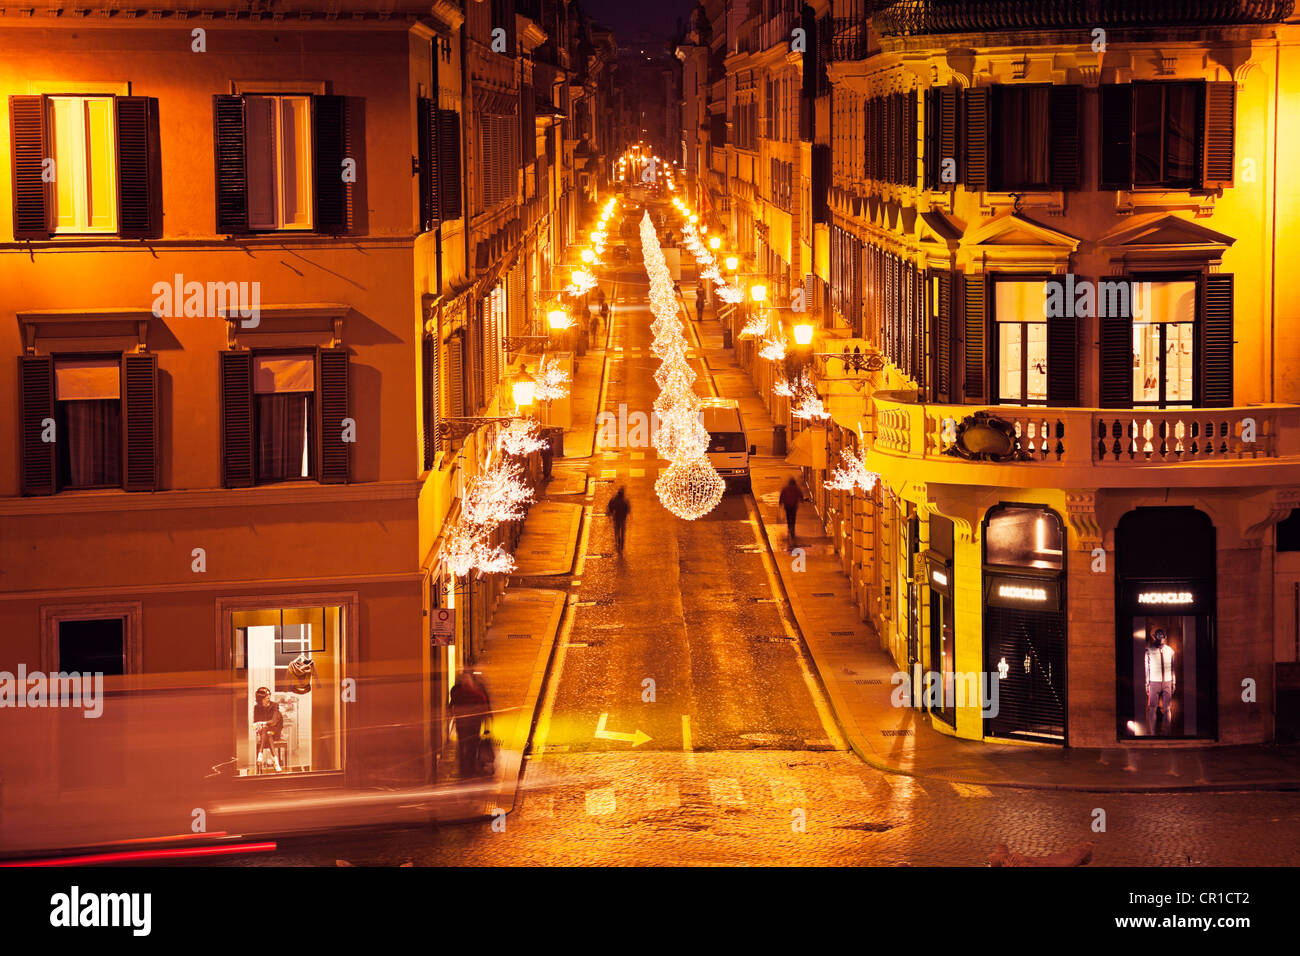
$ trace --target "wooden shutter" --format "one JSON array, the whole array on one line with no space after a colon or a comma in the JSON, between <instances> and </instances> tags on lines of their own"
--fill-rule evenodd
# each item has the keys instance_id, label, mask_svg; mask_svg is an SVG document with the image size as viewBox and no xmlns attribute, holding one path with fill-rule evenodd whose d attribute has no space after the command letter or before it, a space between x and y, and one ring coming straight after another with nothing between
<instances>
[{"instance_id":1,"label":"wooden shutter","mask_svg":"<svg viewBox=\"0 0 1300 956\"><path fill-rule=\"evenodd\" d=\"M1202 151L1202 186L1207 189L1225 188L1233 186L1235 158L1235 82L1206 82Z\"/></svg>"},{"instance_id":2,"label":"wooden shutter","mask_svg":"<svg viewBox=\"0 0 1300 956\"><path fill-rule=\"evenodd\" d=\"M988 190L988 145L989 89L984 87L965 90L964 98L965 102L964 143L964 185L971 190Z\"/></svg>"},{"instance_id":3,"label":"wooden shutter","mask_svg":"<svg viewBox=\"0 0 1300 956\"><path fill-rule=\"evenodd\" d=\"M471 320L471 338L469 360L469 366L471 371L469 415L477 412L484 404L485 339L484 332L484 304L481 300L474 308Z\"/></svg>"},{"instance_id":4,"label":"wooden shutter","mask_svg":"<svg viewBox=\"0 0 1300 956\"><path fill-rule=\"evenodd\" d=\"M952 401L952 340L953 334L952 311L952 277L949 271L936 271L932 273L937 289L933 327L935 364L934 379L934 395L939 403L948 403Z\"/></svg>"},{"instance_id":5,"label":"wooden shutter","mask_svg":"<svg viewBox=\"0 0 1300 956\"><path fill-rule=\"evenodd\" d=\"M465 371L464 367L465 339L463 330L459 330L448 341L448 359L449 417L462 417L466 415L465 398Z\"/></svg>"},{"instance_id":6,"label":"wooden shutter","mask_svg":"<svg viewBox=\"0 0 1300 956\"><path fill-rule=\"evenodd\" d=\"M1132 184L1132 87L1127 84L1108 84L1100 87L1099 125L1100 133L1099 189L1130 189Z\"/></svg>"},{"instance_id":7,"label":"wooden shutter","mask_svg":"<svg viewBox=\"0 0 1300 956\"><path fill-rule=\"evenodd\" d=\"M968 275L963 277L964 380L963 393L967 402L983 403L987 401L986 368L986 277L982 275Z\"/></svg>"},{"instance_id":8,"label":"wooden shutter","mask_svg":"<svg viewBox=\"0 0 1300 956\"><path fill-rule=\"evenodd\" d=\"M1201 405L1205 407L1231 407L1234 403L1233 334L1234 300L1234 274L1218 273L1205 276L1202 295L1201 374Z\"/></svg>"},{"instance_id":9,"label":"wooden shutter","mask_svg":"<svg viewBox=\"0 0 1300 956\"><path fill-rule=\"evenodd\" d=\"M423 453L423 466L426 471L432 469L437 452L438 412L438 386L437 373L438 343L436 337L426 334L423 339L422 347Z\"/></svg>"},{"instance_id":10,"label":"wooden shutter","mask_svg":"<svg viewBox=\"0 0 1300 956\"><path fill-rule=\"evenodd\" d=\"M123 438L123 488L128 491L156 491L158 486L158 433L157 356L150 353L125 353L122 358L121 414Z\"/></svg>"},{"instance_id":11,"label":"wooden shutter","mask_svg":"<svg viewBox=\"0 0 1300 956\"><path fill-rule=\"evenodd\" d=\"M322 233L339 234L347 231L352 223L352 185L343 180L343 162L348 156L347 144L348 140L347 101L345 97L329 95L312 95L313 144L314 230Z\"/></svg>"},{"instance_id":12,"label":"wooden shutter","mask_svg":"<svg viewBox=\"0 0 1300 956\"><path fill-rule=\"evenodd\" d=\"M1133 371L1134 363L1132 317L1127 315L1115 316L1103 314L1101 303L1097 302L1099 328L1099 406L1106 408L1131 408L1133 404ZM1127 276L1111 276L1105 281L1121 281L1127 284L1132 280Z\"/></svg>"},{"instance_id":13,"label":"wooden shutter","mask_svg":"<svg viewBox=\"0 0 1300 956\"><path fill-rule=\"evenodd\" d=\"M157 100L151 97L115 97L116 139L117 143L119 236L129 238L148 238L161 236L161 184Z\"/></svg>"},{"instance_id":14,"label":"wooden shutter","mask_svg":"<svg viewBox=\"0 0 1300 956\"><path fill-rule=\"evenodd\" d=\"M460 139L460 114L457 110L443 109L437 112L438 125L437 134L438 138L440 218L444 221L462 218Z\"/></svg>"},{"instance_id":15,"label":"wooden shutter","mask_svg":"<svg viewBox=\"0 0 1300 956\"><path fill-rule=\"evenodd\" d=\"M214 126L216 193L216 231L220 233L242 233L248 231L248 191L246 165L245 106L242 96L216 95L214 99Z\"/></svg>"},{"instance_id":16,"label":"wooden shutter","mask_svg":"<svg viewBox=\"0 0 1300 956\"><path fill-rule=\"evenodd\" d=\"M909 91L903 94L905 107L902 133L905 143L905 164L903 185L915 188L917 184L918 158L918 130L919 124L916 92Z\"/></svg>"},{"instance_id":17,"label":"wooden shutter","mask_svg":"<svg viewBox=\"0 0 1300 956\"><path fill-rule=\"evenodd\" d=\"M344 420L349 416L349 358L346 348L322 348L317 348L317 372L316 399L318 416L317 443L318 481L322 483L347 483L350 479L350 442L344 441Z\"/></svg>"},{"instance_id":18,"label":"wooden shutter","mask_svg":"<svg viewBox=\"0 0 1300 956\"><path fill-rule=\"evenodd\" d=\"M942 161L951 157L955 168L959 163L958 136L958 90L953 87L943 87L938 92L938 106L937 110L939 126L938 137L939 154L936 175L936 188L954 189L961 178L960 170L955 169L956 174L951 183L944 183L942 179Z\"/></svg>"},{"instance_id":19,"label":"wooden shutter","mask_svg":"<svg viewBox=\"0 0 1300 956\"><path fill-rule=\"evenodd\" d=\"M224 487L246 487L254 484L254 408L252 386L252 354L248 351L222 351L220 355L222 481Z\"/></svg>"},{"instance_id":20,"label":"wooden shutter","mask_svg":"<svg viewBox=\"0 0 1300 956\"><path fill-rule=\"evenodd\" d=\"M417 102L417 141L419 173L420 231L430 231L438 218L440 202L438 192L440 170L438 160L433 101L422 96Z\"/></svg>"},{"instance_id":21,"label":"wooden shutter","mask_svg":"<svg viewBox=\"0 0 1300 956\"><path fill-rule=\"evenodd\" d=\"M1048 316L1046 320L1047 328L1047 404L1054 406L1072 406L1078 403L1078 322L1074 316Z\"/></svg>"},{"instance_id":22,"label":"wooden shutter","mask_svg":"<svg viewBox=\"0 0 1300 956\"><path fill-rule=\"evenodd\" d=\"M1050 156L1049 182L1053 188L1063 190L1077 190L1081 185L1080 164L1080 88L1076 86L1052 86L1049 93L1050 135L1049 146Z\"/></svg>"},{"instance_id":23,"label":"wooden shutter","mask_svg":"<svg viewBox=\"0 0 1300 956\"><path fill-rule=\"evenodd\" d=\"M45 98L38 96L13 96L9 97L11 124L11 140L13 151L13 230L15 239L46 239L51 235L48 203L51 198L51 184L43 182L43 162L50 154Z\"/></svg>"},{"instance_id":24,"label":"wooden shutter","mask_svg":"<svg viewBox=\"0 0 1300 956\"><path fill-rule=\"evenodd\" d=\"M54 366L52 357L23 355L18 357L18 374L20 386L20 412L22 457L21 478L21 494L26 495L52 495L55 491L56 441L63 436L55 434L55 441L47 442L43 440L47 420L54 420Z\"/></svg>"}]
</instances>

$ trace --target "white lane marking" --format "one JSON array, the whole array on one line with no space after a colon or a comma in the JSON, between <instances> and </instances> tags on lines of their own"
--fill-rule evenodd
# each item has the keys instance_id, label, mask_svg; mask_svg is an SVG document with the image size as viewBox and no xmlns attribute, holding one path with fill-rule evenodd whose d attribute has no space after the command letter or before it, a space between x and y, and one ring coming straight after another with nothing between
<instances>
[{"instance_id":1,"label":"white lane marking","mask_svg":"<svg viewBox=\"0 0 1300 956\"><path fill-rule=\"evenodd\" d=\"M615 790L612 786L588 791L585 798L586 814L591 815L605 815L614 813L616 809L616 799Z\"/></svg>"},{"instance_id":2,"label":"white lane marking","mask_svg":"<svg viewBox=\"0 0 1300 956\"><path fill-rule=\"evenodd\" d=\"M709 786L712 800L715 805L743 805L745 801L739 783L735 778L716 777L709 780Z\"/></svg>"},{"instance_id":3,"label":"white lane marking","mask_svg":"<svg viewBox=\"0 0 1300 956\"><path fill-rule=\"evenodd\" d=\"M645 452L630 452L629 457L632 460L643 460L647 457Z\"/></svg>"},{"instance_id":4,"label":"white lane marking","mask_svg":"<svg viewBox=\"0 0 1300 956\"><path fill-rule=\"evenodd\" d=\"M795 643L796 657L804 680L827 735L836 750L847 750L848 746L836 725L833 714L809 668L798 632L789 620L784 607L780 608L779 618L786 633ZM744 498L752 533L760 549L760 556L767 575L771 594L779 598L782 593L774 563L775 558L769 551L761 536L758 525L759 517L751 496L745 494Z\"/></svg>"},{"instance_id":5,"label":"white lane marking","mask_svg":"<svg viewBox=\"0 0 1300 956\"><path fill-rule=\"evenodd\" d=\"M689 715L682 715L681 721L682 725L682 750L688 752L692 751L692 741Z\"/></svg>"},{"instance_id":6,"label":"white lane marking","mask_svg":"<svg viewBox=\"0 0 1300 956\"><path fill-rule=\"evenodd\" d=\"M992 796L991 790L983 786L950 782L950 786L956 791L958 795L964 798L987 798Z\"/></svg>"},{"instance_id":7,"label":"white lane marking","mask_svg":"<svg viewBox=\"0 0 1300 956\"><path fill-rule=\"evenodd\" d=\"M617 469L602 469L600 475L602 479L611 480L617 478Z\"/></svg>"},{"instance_id":8,"label":"white lane marking","mask_svg":"<svg viewBox=\"0 0 1300 956\"><path fill-rule=\"evenodd\" d=\"M646 473L645 469L633 468L629 470L629 476L632 478L644 477Z\"/></svg>"},{"instance_id":9,"label":"white lane marking","mask_svg":"<svg viewBox=\"0 0 1300 956\"><path fill-rule=\"evenodd\" d=\"M772 793L773 801L779 804L792 804L801 805L806 802L806 797L802 788L792 780L784 779L770 779L769 782Z\"/></svg>"}]
</instances>

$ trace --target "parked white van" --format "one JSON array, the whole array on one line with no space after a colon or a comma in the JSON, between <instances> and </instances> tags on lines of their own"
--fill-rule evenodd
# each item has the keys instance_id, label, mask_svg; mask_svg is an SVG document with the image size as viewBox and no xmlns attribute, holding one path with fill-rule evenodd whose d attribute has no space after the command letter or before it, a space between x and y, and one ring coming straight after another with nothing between
<instances>
[{"instance_id":1,"label":"parked white van","mask_svg":"<svg viewBox=\"0 0 1300 956\"><path fill-rule=\"evenodd\" d=\"M700 413L700 420L710 435L707 454L711 464L728 483L737 483L746 491L751 489L749 457L756 454L756 446L749 444L737 400L721 398L703 398Z\"/></svg>"}]
</instances>

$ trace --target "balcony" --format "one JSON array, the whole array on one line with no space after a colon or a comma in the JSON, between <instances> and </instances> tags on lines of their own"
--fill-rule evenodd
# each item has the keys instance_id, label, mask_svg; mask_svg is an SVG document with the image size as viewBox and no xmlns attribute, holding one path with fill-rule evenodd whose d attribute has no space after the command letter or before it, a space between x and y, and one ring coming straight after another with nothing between
<instances>
[{"instance_id":1,"label":"balcony","mask_svg":"<svg viewBox=\"0 0 1300 956\"><path fill-rule=\"evenodd\" d=\"M790 43L792 31L799 23L798 15L792 10L782 10L772 17L762 22L759 28L758 47L760 51L766 50L781 43Z\"/></svg>"},{"instance_id":2,"label":"balcony","mask_svg":"<svg viewBox=\"0 0 1300 956\"><path fill-rule=\"evenodd\" d=\"M837 17L833 19L830 58L832 62L861 60L866 58L868 29L865 20L860 17Z\"/></svg>"},{"instance_id":3,"label":"balcony","mask_svg":"<svg viewBox=\"0 0 1300 956\"><path fill-rule=\"evenodd\" d=\"M1276 23L1288 17L1294 8L1294 0L1145 0L1136 3L1131 0L900 0L873 14L874 25L882 36L897 36L1023 29L1087 28L1103 25L1109 29L1134 27L1161 28L1223 24Z\"/></svg>"},{"instance_id":4,"label":"balcony","mask_svg":"<svg viewBox=\"0 0 1300 956\"><path fill-rule=\"evenodd\" d=\"M867 466L887 474L906 461L924 462L924 481L1009 487L1097 488L1102 487L1252 486L1295 483L1300 475L1300 406L1268 404L1232 408L1140 410L922 404L908 402L896 393L879 393L872 398L875 411L875 436ZM959 423L981 412L1008 424L1015 435L1009 455L991 459L964 456L958 442Z\"/></svg>"}]
</instances>

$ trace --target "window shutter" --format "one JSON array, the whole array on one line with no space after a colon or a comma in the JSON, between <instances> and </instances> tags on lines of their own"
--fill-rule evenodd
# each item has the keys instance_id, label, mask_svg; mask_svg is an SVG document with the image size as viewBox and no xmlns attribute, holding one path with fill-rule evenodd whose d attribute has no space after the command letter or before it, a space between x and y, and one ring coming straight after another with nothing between
<instances>
[{"instance_id":1,"label":"window shutter","mask_svg":"<svg viewBox=\"0 0 1300 956\"><path fill-rule=\"evenodd\" d=\"M149 238L161 235L161 190L157 100L151 97L115 97L118 179L119 235L126 238Z\"/></svg>"},{"instance_id":2,"label":"window shutter","mask_svg":"<svg viewBox=\"0 0 1300 956\"><path fill-rule=\"evenodd\" d=\"M437 111L437 149L439 157L438 173L439 177L440 218L444 221L462 218L460 138L460 114L457 110L443 109Z\"/></svg>"},{"instance_id":3,"label":"window shutter","mask_svg":"<svg viewBox=\"0 0 1300 956\"><path fill-rule=\"evenodd\" d=\"M1227 272L1206 275L1203 288L1201 352L1201 404L1205 407L1231 407L1234 403L1233 336L1234 298L1234 275Z\"/></svg>"},{"instance_id":4,"label":"window shutter","mask_svg":"<svg viewBox=\"0 0 1300 956\"><path fill-rule=\"evenodd\" d=\"M1050 183L1054 188L1062 190L1078 190L1081 184L1079 127L1080 121L1080 88L1076 86L1053 86L1050 90L1050 173Z\"/></svg>"},{"instance_id":5,"label":"window shutter","mask_svg":"<svg viewBox=\"0 0 1300 956\"><path fill-rule=\"evenodd\" d=\"M316 395L318 416L317 445L318 481L322 483L346 483L351 479L349 448L351 443L344 440L344 420L348 417L349 395L349 357L346 348L322 348L317 349L317 376Z\"/></svg>"},{"instance_id":6,"label":"window shutter","mask_svg":"<svg viewBox=\"0 0 1300 956\"><path fill-rule=\"evenodd\" d=\"M240 233L248 231L248 192L246 166L245 123L245 105L242 96L216 95L214 99L214 128L216 188L216 231L222 233Z\"/></svg>"},{"instance_id":7,"label":"window shutter","mask_svg":"<svg viewBox=\"0 0 1300 956\"><path fill-rule=\"evenodd\" d=\"M964 166L964 185L971 190L988 190L988 135L989 89L985 87L966 90L964 94L965 103L964 144L965 161Z\"/></svg>"},{"instance_id":8,"label":"window shutter","mask_svg":"<svg viewBox=\"0 0 1300 956\"><path fill-rule=\"evenodd\" d=\"M343 180L343 162L348 156L347 101L345 97L329 95L312 95L313 130L313 169L315 232L338 234L346 232L352 224L352 185Z\"/></svg>"},{"instance_id":9,"label":"window shutter","mask_svg":"<svg viewBox=\"0 0 1300 956\"><path fill-rule=\"evenodd\" d=\"M420 173L419 184L421 231L430 231L439 215L439 201L438 190L440 171L435 124L433 102L430 98L420 97L417 103L417 137L418 161Z\"/></svg>"},{"instance_id":10,"label":"window shutter","mask_svg":"<svg viewBox=\"0 0 1300 956\"><path fill-rule=\"evenodd\" d=\"M1133 368L1134 364L1132 319L1128 316L1115 316L1101 315L1099 319L1099 405L1106 408L1131 408L1133 403ZM1113 276L1111 281L1128 281L1127 277Z\"/></svg>"},{"instance_id":11,"label":"window shutter","mask_svg":"<svg viewBox=\"0 0 1300 956\"><path fill-rule=\"evenodd\" d=\"M911 187L916 186L917 176L918 154L918 113L916 92L909 92L903 94L905 107L902 133L906 145L905 154L905 163L903 185Z\"/></svg>"},{"instance_id":12,"label":"window shutter","mask_svg":"<svg viewBox=\"0 0 1300 956\"><path fill-rule=\"evenodd\" d=\"M55 490L55 457L56 443L42 440L47 420L54 419L54 366L52 357L23 355L18 358L20 389L20 417L22 433L21 446L22 450L21 491L23 495L52 495ZM63 436L55 434L56 441Z\"/></svg>"},{"instance_id":13,"label":"window shutter","mask_svg":"<svg viewBox=\"0 0 1300 956\"><path fill-rule=\"evenodd\" d=\"M465 399L465 371L464 367L465 337L462 329L448 339L448 360L449 413L450 417L462 417L466 416Z\"/></svg>"},{"instance_id":14,"label":"window shutter","mask_svg":"<svg viewBox=\"0 0 1300 956\"><path fill-rule=\"evenodd\" d=\"M1078 404L1078 351L1077 344L1078 326L1077 319L1072 316L1049 316L1046 321L1047 327L1047 401L1049 405L1067 407Z\"/></svg>"},{"instance_id":15,"label":"window shutter","mask_svg":"<svg viewBox=\"0 0 1300 956\"><path fill-rule=\"evenodd\" d=\"M942 177L942 160L951 158L955 168L958 160L958 90L953 87L943 87L938 92L938 119L939 125L938 138L939 152L938 163L935 174L936 180L936 188L954 189L961 176L954 176L952 183L944 183Z\"/></svg>"},{"instance_id":16,"label":"window shutter","mask_svg":"<svg viewBox=\"0 0 1300 956\"><path fill-rule=\"evenodd\" d=\"M435 336L427 335L423 338L422 359L423 402L423 461L425 470L432 469L437 453L439 388L437 363L438 359L438 342Z\"/></svg>"},{"instance_id":17,"label":"window shutter","mask_svg":"<svg viewBox=\"0 0 1300 956\"><path fill-rule=\"evenodd\" d=\"M483 303L479 302L475 308L471 322L471 330L472 340L470 346L469 364L471 372L469 413L474 414L484 405L484 369L485 357Z\"/></svg>"},{"instance_id":18,"label":"window shutter","mask_svg":"<svg viewBox=\"0 0 1300 956\"><path fill-rule=\"evenodd\" d=\"M157 390L157 356L149 353L125 353L122 358L122 409L121 413L124 453L123 486L126 491L156 491L158 486L158 413Z\"/></svg>"},{"instance_id":19,"label":"window shutter","mask_svg":"<svg viewBox=\"0 0 1300 956\"><path fill-rule=\"evenodd\" d=\"M1210 82L1206 83L1202 153L1202 186L1207 189L1227 188L1233 185L1234 166L1235 112L1235 82Z\"/></svg>"},{"instance_id":20,"label":"window shutter","mask_svg":"<svg viewBox=\"0 0 1300 956\"><path fill-rule=\"evenodd\" d=\"M11 141L13 149L13 230L15 239L44 239L50 236L48 201L51 195L50 184L43 182L43 164L49 153L45 98L39 96L13 96L9 97L11 124Z\"/></svg>"},{"instance_id":21,"label":"window shutter","mask_svg":"<svg viewBox=\"0 0 1300 956\"><path fill-rule=\"evenodd\" d=\"M938 401L942 403L952 402L952 338L953 334L952 313L952 277L949 271L938 271L933 273L937 288L937 300L934 327L935 353L934 391Z\"/></svg>"},{"instance_id":22,"label":"window shutter","mask_svg":"<svg viewBox=\"0 0 1300 956\"><path fill-rule=\"evenodd\" d=\"M220 362L222 425L221 431L222 451L222 481L224 487L246 487L254 484L254 420L252 382L252 353L247 351L222 351Z\"/></svg>"},{"instance_id":23,"label":"window shutter","mask_svg":"<svg viewBox=\"0 0 1300 956\"><path fill-rule=\"evenodd\" d=\"M1100 131L1101 151L1099 169L1099 189L1127 189L1132 187L1132 87L1126 84L1112 84L1100 86Z\"/></svg>"},{"instance_id":24,"label":"window shutter","mask_svg":"<svg viewBox=\"0 0 1300 956\"><path fill-rule=\"evenodd\" d=\"M982 275L968 275L963 278L964 370L964 397L969 402L981 403L986 401L986 278Z\"/></svg>"}]
</instances>

